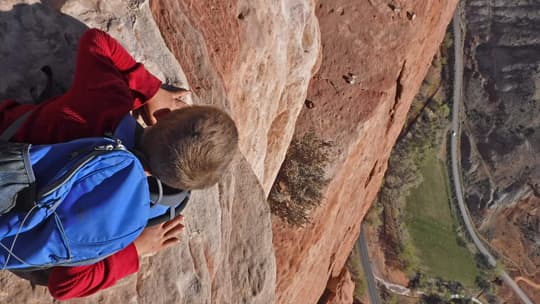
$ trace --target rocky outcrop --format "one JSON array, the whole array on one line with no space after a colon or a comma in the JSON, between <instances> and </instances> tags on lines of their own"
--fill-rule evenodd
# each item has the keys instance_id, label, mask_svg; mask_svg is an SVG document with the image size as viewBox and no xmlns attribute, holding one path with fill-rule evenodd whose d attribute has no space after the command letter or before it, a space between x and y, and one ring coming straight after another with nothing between
<instances>
[{"instance_id":1,"label":"rocky outcrop","mask_svg":"<svg viewBox=\"0 0 540 304\"><path fill-rule=\"evenodd\" d=\"M483 231L489 231L490 245L497 252L499 256L504 256L504 261L515 280L534 303L540 302L540 289L538 283L540 280L540 246L538 245L540 241L540 208L537 207L540 203L540 198L532 197L532 198L521 200L511 208L502 208L493 213L492 219L484 225ZM509 288L504 288L498 295L503 301L508 303L517 301L515 293Z\"/></svg>"},{"instance_id":2,"label":"rocky outcrop","mask_svg":"<svg viewBox=\"0 0 540 304\"><path fill-rule=\"evenodd\" d=\"M205 191L195 191L185 212L187 228L181 244L154 257L141 260L141 268L138 273L120 282L114 287L90 297L72 302L79 303L268 303L274 302L275 284L275 262L272 244L270 215L263 189L250 164L243 156L239 155L235 167L219 185ZM87 27L96 27L105 30L122 42L137 60L144 62L147 68L164 81L178 86L189 87L178 62L167 48L153 19L147 1L44 1L44 4L14 0L0 2L0 69L4 72L0 78L0 93L2 97L12 97L31 102L44 86L45 77L39 70L44 65L49 65L53 71L55 93L63 93L69 86L73 72L76 47L78 38ZM52 299L44 287L31 287L29 283L3 271L0 275L0 303L51 303ZM193 102L200 102L195 93Z\"/></svg>"},{"instance_id":3,"label":"rocky outcrop","mask_svg":"<svg viewBox=\"0 0 540 304\"><path fill-rule=\"evenodd\" d=\"M314 14L314 5L311 0L281 0L273 3L264 0L248 1L152 1L152 11L168 45L182 64L192 88L205 103L226 106L238 123L241 139L240 149L252 166L264 189L268 193L283 160L294 130L296 119L305 99L308 84L320 54L320 37L317 20Z\"/></svg>"},{"instance_id":4,"label":"rocky outcrop","mask_svg":"<svg viewBox=\"0 0 540 304\"><path fill-rule=\"evenodd\" d=\"M361 221L374 199L381 184L391 149L403 125L409 107L443 38L457 1L393 1L391 6L387 1L318 1L317 14L320 23L323 51L321 68L312 81L308 93L309 107L305 106L298 119L295 136L300 136L309 129L314 129L322 139L334 141L336 156L327 172L331 181L326 190L322 206L313 213L312 223L304 228L292 228L277 218L273 219L274 242L278 267L277 298L279 303L316 303L331 278L338 277L359 233Z\"/></svg>"},{"instance_id":5,"label":"rocky outcrop","mask_svg":"<svg viewBox=\"0 0 540 304\"><path fill-rule=\"evenodd\" d=\"M106 31L122 42L126 49L139 61L144 62L146 67L159 78L173 85L186 86L187 82L180 66L164 43L147 6L144 1L109 1L97 4L92 1L69 1L65 0L47 1L43 4L28 0L5 0L0 3L0 39L2 39L0 63L3 71L0 86L0 99L15 98L19 101L32 102L45 86L45 75L39 70L42 66L49 65L53 71L54 87L53 94L60 94L69 88L75 67L75 60L78 40L86 28L95 27Z\"/></svg>"},{"instance_id":6,"label":"rocky outcrop","mask_svg":"<svg viewBox=\"0 0 540 304\"><path fill-rule=\"evenodd\" d=\"M482 213L485 208L512 204L530 195L540 196L540 159L537 154L540 149L539 123L537 118L540 113L540 49L538 45L540 38L540 16L536 13L540 8L540 4L535 1L495 1L477 0L467 2L466 11L467 34L466 49L468 60L466 64L465 77L466 137L464 137L464 166L468 180L469 208L478 213Z\"/></svg>"},{"instance_id":7,"label":"rocky outcrop","mask_svg":"<svg viewBox=\"0 0 540 304\"><path fill-rule=\"evenodd\" d=\"M348 304L353 303L354 283L352 280L351 275L347 269L343 269L338 277L331 278L328 282L325 292L327 296L325 300L325 295L317 302L320 304Z\"/></svg>"}]
</instances>

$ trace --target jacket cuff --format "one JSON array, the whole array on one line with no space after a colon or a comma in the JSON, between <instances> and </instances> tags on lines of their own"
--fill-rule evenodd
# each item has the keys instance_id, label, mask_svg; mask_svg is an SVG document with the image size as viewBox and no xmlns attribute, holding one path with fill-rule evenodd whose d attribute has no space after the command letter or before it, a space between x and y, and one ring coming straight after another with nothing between
<instances>
[{"instance_id":1,"label":"jacket cuff","mask_svg":"<svg viewBox=\"0 0 540 304\"><path fill-rule=\"evenodd\" d=\"M146 70L143 64L137 63L133 70L128 74L128 84L130 88L134 93L135 100L134 102L133 109L139 108L145 104L147 100L151 99L155 95L159 89L162 83L159 79Z\"/></svg>"},{"instance_id":2,"label":"jacket cuff","mask_svg":"<svg viewBox=\"0 0 540 304\"><path fill-rule=\"evenodd\" d=\"M132 242L130 245L123 250L116 253L115 258L122 263L124 267L121 267L117 273L122 277L135 273L139 270L139 259L137 251L135 246Z\"/></svg>"}]
</instances>

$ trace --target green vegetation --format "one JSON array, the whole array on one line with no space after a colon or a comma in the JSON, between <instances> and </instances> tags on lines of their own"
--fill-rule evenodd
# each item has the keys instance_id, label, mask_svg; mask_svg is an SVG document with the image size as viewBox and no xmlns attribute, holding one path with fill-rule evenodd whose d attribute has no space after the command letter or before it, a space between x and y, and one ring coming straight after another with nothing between
<instances>
[{"instance_id":1,"label":"green vegetation","mask_svg":"<svg viewBox=\"0 0 540 304\"><path fill-rule=\"evenodd\" d=\"M443 143L444 131L449 123L450 110L445 98L446 94L444 87L439 88L443 71L440 63L434 63L431 70L428 74L429 79L424 81L423 88L413 103L414 107L409 114L408 121L390 157L388 169L385 176L384 184L380 191L376 201L367 216L367 224L372 226L379 227L385 248L384 254L388 265L403 270L410 275L414 274L422 262L415 247L410 240L404 218L407 206L405 198L409 196L410 191L420 185L424 178L420 168L427 156L440 148Z\"/></svg>"},{"instance_id":2,"label":"green vegetation","mask_svg":"<svg viewBox=\"0 0 540 304\"><path fill-rule=\"evenodd\" d=\"M310 221L309 213L314 208L320 205L322 198L322 189L329 183L325 176L325 168L329 162L332 148L332 144L317 137L314 131L309 131L301 139L293 139L269 196L270 206L272 213L287 221L290 225L303 226Z\"/></svg>"},{"instance_id":3,"label":"green vegetation","mask_svg":"<svg viewBox=\"0 0 540 304\"><path fill-rule=\"evenodd\" d=\"M435 153L429 153L419 168L424 180L419 186L411 190L407 200L407 206L405 210L405 225L421 262L420 268L424 268L427 274L434 277L440 277L447 281L458 281L468 287L474 287L476 278L479 273L473 256L466 248L458 244L458 236L456 232L456 222L453 217L449 203L449 193L446 172L444 164L436 158Z\"/></svg>"},{"instance_id":4,"label":"green vegetation","mask_svg":"<svg viewBox=\"0 0 540 304\"><path fill-rule=\"evenodd\" d=\"M364 271L361 264L361 257L359 252L357 246L355 246L348 259L347 258L346 266L350 273L352 279L355 284L355 287L353 295L354 299L361 303L361 298L363 298L367 291L367 284L365 280L365 276Z\"/></svg>"},{"instance_id":5,"label":"green vegetation","mask_svg":"<svg viewBox=\"0 0 540 304\"><path fill-rule=\"evenodd\" d=\"M451 69L447 63L452 42L447 36L439 54L435 57L418 94L413 102L404 127L390 157L384 183L372 208L367 216L366 224L378 229L380 243L384 253L386 266L395 269L399 269L410 277L409 287L414 290L423 292L426 296L423 301L436 303L439 298L445 303L450 302L451 295L459 294L464 296L476 294L480 289L489 289L491 271L479 268L472 252L467 249L473 247L464 236L455 209L450 200L452 195L445 163L450 116ZM384 298L390 303L393 297L389 295Z\"/></svg>"}]
</instances>

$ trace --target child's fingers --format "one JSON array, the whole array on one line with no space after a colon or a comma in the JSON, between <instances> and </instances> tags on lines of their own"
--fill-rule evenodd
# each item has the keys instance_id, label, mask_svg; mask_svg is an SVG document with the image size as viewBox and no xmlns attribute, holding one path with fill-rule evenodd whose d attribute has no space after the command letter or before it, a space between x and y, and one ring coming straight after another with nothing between
<instances>
[{"instance_id":1,"label":"child's fingers","mask_svg":"<svg viewBox=\"0 0 540 304\"><path fill-rule=\"evenodd\" d=\"M178 238L171 238L169 239L168 239L164 242L162 244L162 248L166 248L175 244L179 243L180 241L180 239Z\"/></svg>"},{"instance_id":2,"label":"child's fingers","mask_svg":"<svg viewBox=\"0 0 540 304\"><path fill-rule=\"evenodd\" d=\"M178 225L172 228L165 232L164 237L167 238L174 236L179 236L182 231L184 230L184 226L181 224Z\"/></svg>"},{"instance_id":3,"label":"child's fingers","mask_svg":"<svg viewBox=\"0 0 540 304\"><path fill-rule=\"evenodd\" d=\"M184 216L182 215L180 215L162 224L162 228L165 229L166 229L172 225L175 226L180 223L184 220Z\"/></svg>"}]
</instances>

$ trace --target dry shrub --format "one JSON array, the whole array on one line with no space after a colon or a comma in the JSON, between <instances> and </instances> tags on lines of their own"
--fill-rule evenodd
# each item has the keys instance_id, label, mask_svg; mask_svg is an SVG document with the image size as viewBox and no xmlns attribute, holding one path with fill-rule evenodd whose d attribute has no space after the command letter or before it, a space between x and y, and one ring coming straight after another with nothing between
<instances>
[{"instance_id":1,"label":"dry shrub","mask_svg":"<svg viewBox=\"0 0 540 304\"><path fill-rule=\"evenodd\" d=\"M270 193L269 200L272 213L287 221L290 224L296 226L303 226L310 221L309 211L321 204L323 188L327 185L329 181L325 176L325 168L329 162L332 147L332 143L323 140L317 137L314 131L309 131L300 140L294 139L292 142Z\"/></svg>"}]
</instances>

